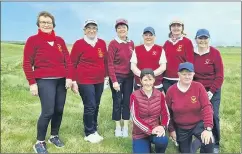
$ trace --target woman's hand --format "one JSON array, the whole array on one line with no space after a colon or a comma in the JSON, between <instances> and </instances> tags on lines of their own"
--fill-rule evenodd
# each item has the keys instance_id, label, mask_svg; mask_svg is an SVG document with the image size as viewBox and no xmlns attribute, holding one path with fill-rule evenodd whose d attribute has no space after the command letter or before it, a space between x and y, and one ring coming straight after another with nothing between
<instances>
[{"instance_id":1,"label":"woman's hand","mask_svg":"<svg viewBox=\"0 0 242 154\"><path fill-rule=\"evenodd\" d=\"M202 143L204 143L206 145L210 143L210 138L213 144L214 141L212 131L204 130L201 135Z\"/></svg>"},{"instance_id":2,"label":"woman's hand","mask_svg":"<svg viewBox=\"0 0 242 154\"><path fill-rule=\"evenodd\" d=\"M117 92L120 91L120 86L118 82L114 82L113 85L113 87Z\"/></svg>"},{"instance_id":3,"label":"woman's hand","mask_svg":"<svg viewBox=\"0 0 242 154\"><path fill-rule=\"evenodd\" d=\"M36 83L31 85L30 86L30 93L34 96L38 96L38 87Z\"/></svg>"},{"instance_id":4,"label":"woman's hand","mask_svg":"<svg viewBox=\"0 0 242 154\"><path fill-rule=\"evenodd\" d=\"M71 88L72 84L72 80L70 79L66 79L66 86L65 84L66 89L67 89Z\"/></svg>"},{"instance_id":5,"label":"woman's hand","mask_svg":"<svg viewBox=\"0 0 242 154\"><path fill-rule=\"evenodd\" d=\"M152 130L152 134L156 134L157 136L158 137L165 136L165 130L163 126L158 126L156 127Z\"/></svg>"},{"instance_id":6,"label":"woman's hand","mask_svg":"<svg viewBox=\"0 0 242 154\"><path fill-rule=\"evenodd\" d=\"M78 85L75 80L74 82L72 82L71 90L76 94L78 94L79 90L78 89Z\"/></svg>"}]
</instances>

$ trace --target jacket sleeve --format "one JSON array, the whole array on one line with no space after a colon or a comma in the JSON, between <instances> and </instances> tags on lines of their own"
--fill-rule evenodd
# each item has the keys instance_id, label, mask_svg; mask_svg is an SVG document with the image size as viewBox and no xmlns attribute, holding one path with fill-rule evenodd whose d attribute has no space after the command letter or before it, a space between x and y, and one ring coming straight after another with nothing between
<instances>
[{"instance_id":1,"label":"jacket sleeve","mask_svg":"<svg viewBox=\"0 0 242 154\"><path fill-rule=\"evenodd\" d=\"M66 78L74 80L73 79L73 66L70 58L70 54L67 48L64 40L62 40L63 42L63 53L65 57L66 70L67 72Z\"/></svg>"},{"instance_id":2,"label":"jacket sleeve","mask_svg":"<svg viewBox=\"0 0 242 154\"><path fill-rule=\"evenodd\" d=\"M171 132L175 131L174 124L173 116L173 112L171 107L172 103L172 100L170 95L170 91L168 90L165 98L166 102L167 105L169 110L170 116L170 121L168 127L168 131Z\"/></svg>"},{"instance_id":3,"label":"jacket sleeve","mask_svg":"<svg viewBox=\"0 0 242 154\"><path fill-rule=\"evenodd\" d=\"M117 79L115 74L114 61L116 50L117 50L116 47L115 47L113 42L111 41L108 47L108 71L110 79L111 79L112 83L117 82Z\"/></svg>"},{"instance_id":4,"label":"jacket sleeve","mask_svg":"<svg viewBox=\"0 0 242 154\"><path fill-rule=\"evenodd\" d=\"M194 65L194 48L192 43L191 40L188 40L187 44L186 45L186 58L187 62L193 63Z\"/></svg>"},{"instance_id":5,"label":"jacket sleeve","mask_svg":"<svg viewBox=\"0 0 242 154\"><path fill-rule=\"evenodd\" d=\"M139 116L139 110L138 105L136 101L135 97L132 93L131 95L130 100L130 110L131 118L134 124L135 125L139 128L145 133L149 135L153 134L152 133L152 129L153 130L152 126L151 126L143 121Z\"/></svg>"},{"instance_id":6,"label":"jacket sleeve","mask_svg":"<svg viewBox=\"0 0 242 154\"><path fill-rule=\"evenodd\" d=\"M167 128L169 124L170 118L170 116L168 108L163 94L161 92L161 125L166 127Z\"/></svg>"},{"instance_id":7,"label":"jacket sleeve","mask_svg":"<svg viewBox=\"0 0 242 154\"><path fill-rule=\"evenodd\" d=\"M215 78L213 83L211 87L210 86L210 91L214 94L218 88L219 89L222 85L224 80L224 68L222 58L220 53L218 52L220 51L217 51L216 58L214 62L215 68Z\"/></svg>"},{"instance_id":8,"label":"jacket sleeve","mask_svg":"<svg viewBox=\"0 0 242 154\"><path fill-rule=\"evenodd\" d=\"M25 74L26 78L28 81L29 85L35 84L36 82L33 69L32 67L34 66L34 58L35 54L36 50L35 52L34 42L32 38L30 38L32 37L28 38L24 47L23 62L23 70Z\"/></svg>"},{"instance_id":9,"label":"jacket sleeve","mask_svg":"<svg viewBox=\"0 0 242 154\"><path fill-rule=\"evenodd\" d=\"M77 81L77 72L78 74L77 70L77 66L79 62L81 54L80 49L80 42L76 41L73 46L72 48L70 57L73 65L73 81Z\"/></svg>"},{"instance_id":10,"label":"jacket sleeve","mask_svg":"<svg viewBox=\"0 0 242 154\"><path fill-rule=\"evenodd\" d=\"M204 123L204 127L209 127L213 128L213 110L211 102L210 102L205 89L201 83L200 86L200 90L199 101L201 104L201 108L202 118Z\"/></svg>"}]
</instances>

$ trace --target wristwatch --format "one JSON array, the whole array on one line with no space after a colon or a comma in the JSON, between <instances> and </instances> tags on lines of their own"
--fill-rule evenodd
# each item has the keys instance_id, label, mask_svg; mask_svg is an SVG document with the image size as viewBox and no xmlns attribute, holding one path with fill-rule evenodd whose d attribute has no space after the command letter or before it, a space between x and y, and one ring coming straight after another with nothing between
<instances>
[{"instance_id":1,"label":"wristwatch","mask_svg":"<svg viewBox=\"0 0 242 154\"><path fill-rule=\"evenodd\" d=\"M210 131L212 131L212 128L210 127L206 127L205 130Z\"/></svg>"}]
</instances>

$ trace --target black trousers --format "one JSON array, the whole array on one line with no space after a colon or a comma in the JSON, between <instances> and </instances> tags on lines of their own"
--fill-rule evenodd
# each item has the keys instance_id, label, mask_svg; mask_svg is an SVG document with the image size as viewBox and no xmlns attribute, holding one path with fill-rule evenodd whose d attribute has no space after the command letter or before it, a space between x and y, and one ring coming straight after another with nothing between
<instances>
[{"instance_id":1,"label":"black trousers","mask_svg":"<svg viewBox=\"0 0 242 154\"><path fill-rule=\"evenodd\" d=\"M100 103L102 92L103 94L104 83L100 83L98 84L80 84L78 85L79 91L80 96L81 96L84 107L83 119L84 127L84 131L86 136L87 136L94 133L97 129L98 121L97 123L99 108Z\"/></svg>"},{"instance_id":2,"label":"black trousers","mask_svg":"<svg viewBox=\"0 0 242 154\"><path fill-rule=\"evenodd\" d=\"M41 104L41 112L37 125L37 140L41 141L45 140L47 129L50 121L51 119L51 135L58 135L60 126L61 124L64 107L66 99L66 93L67 91L65 87L65 78L61 78L59 79L36 79L38 87L38 91Z\"/></svg>"},{"instance_id":3,"label":"black trousers","mask_svg":"<svg viewBox=\"0 0 242 154\"><path fill-rule=\"evenodd\" d=\"M166 95L168 89L170 89L168 88L179 81L176 80L170 80L163 78L163 88Z\"/></svg>"},{"instance_id":4,"label":"black trousers","mask_svg":"<svg viewBox=\"0 0 242 154\"><path fill-rule=\"evenodd\" d=\"M191 149L192 137L193 135L196 136L197 140L198 138L202 144L201 145L200 153L213 153L214 144L210 139L210 143L206 145L201 141L201 134L204 130L204 125L202 121L195 126L195 127L191 129L184 129L176 127L177 142L179 143L179 149L181 153L191 153Z\"/></svg>"},{"instance_id":5,"label":"black trousers","mask_svg":"<svg viewBox=\"0 0 242 154\"><path fill-rule=\"evenodd\" d=\"M113 84L111 80L109 79L110 86L112 93L113 105L112 120L118 121L121 120L121 115L123 120L129 120L130 118L130 110L129 106L130 102L130 96L133 91L133 83L134 79L132 75L131 77L124 78L120 77L117 77L118 82L120 85L120 91L118 92L113 88Z\"/></svg>"}]
</instances>

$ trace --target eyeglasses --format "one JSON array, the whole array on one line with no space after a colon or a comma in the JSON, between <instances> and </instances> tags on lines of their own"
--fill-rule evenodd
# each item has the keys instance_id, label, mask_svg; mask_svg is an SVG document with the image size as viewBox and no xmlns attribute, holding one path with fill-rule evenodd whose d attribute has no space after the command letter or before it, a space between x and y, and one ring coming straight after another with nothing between
<instances>
[{"instance_id":1,"label":"eyeglasses","mask_svg":"<svg viewBox=\"0 0 242 154\"><path fill-rule=\"evenodd\" d=\"M45 24L49 25L54 24L52 22L40 21L39 22L39 23L45 25Z\"/></svg>"},{"instance_id":2,"label":"eyeglasses","mask_svg":"<svg viewBox=\"0 0 242 154\"><path fill-rule=\"evenodd\" d=\"M94 30L92 31L97 31L99 29L96 27L86 27L85 29L89 31Z\"/></svg>"}]
</instances>

